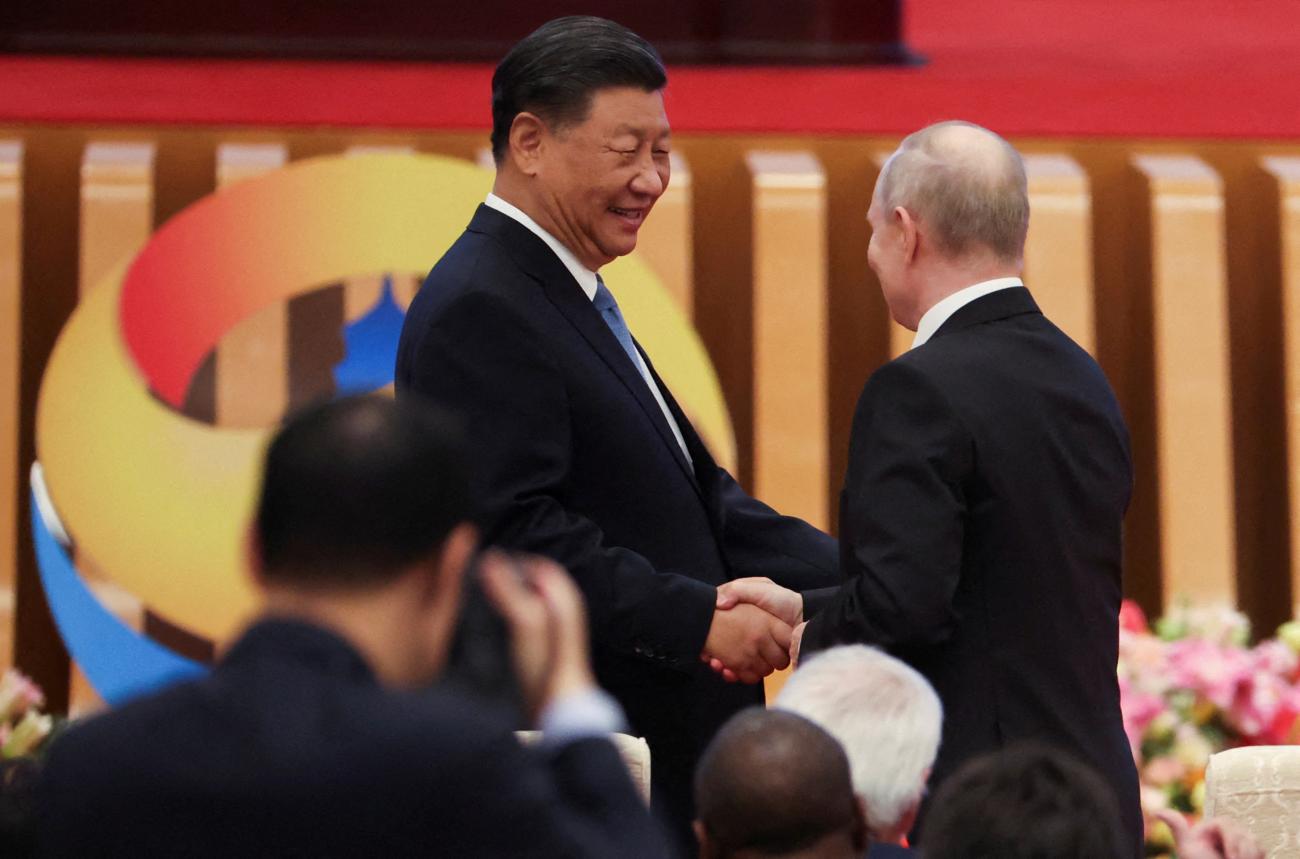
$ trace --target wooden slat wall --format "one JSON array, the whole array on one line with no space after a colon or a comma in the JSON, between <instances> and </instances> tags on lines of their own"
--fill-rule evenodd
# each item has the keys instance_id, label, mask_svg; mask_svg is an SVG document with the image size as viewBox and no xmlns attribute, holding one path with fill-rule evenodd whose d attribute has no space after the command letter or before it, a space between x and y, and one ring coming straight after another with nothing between
<instances>
[{"instance_id":1,"label":"wooden slat wall","mask_svg":"<svg viewBox=\"0 0 1300 859\"><path fill-rule=\"evenodd\" d=\"M1091 200L1087 176L1077 162L1065 155L1034 154L1025 157L1031 216L1025 251L1024 279L1045 314L1080 346L1095 354L1095 300L1092 264Z\"/></svg>"},{"instance_id":2,"label":"wooden slat wall","mask_svg":"<svg viewBox=\"0 0 1300 859\"><path fill-rule=\"evenodd\" d=\"M1287 462L1292 478L1289 482L1290 506L1289 512L1291 557L1290 574L1293 602L1300 599L1300 480L1297 476L1297 467L1300 463L1300 157L1268 157L1263 160L1263 168L1275 184L1278 202L1280 267L1284 353L1285 405L1287 445ZM1300 604L1294 604L1292 616L1300 616Z\"/></svg>"},{"instance_id":3,"label":"wooden slat wall","mask_svg":"<svg viewBox=\"0 0 1300 859\"><path fill-rule=\"evenodd\" d=\"M1218 175L1200 159L1185 155L1139 155L1132 162L1146 185L1151 227L1151 276L1158 460L1160 541L1167 595L1199 601L1236 604L1236 557L1232 445L1228 299L1226 279L1223 185Z\"/></svg>"},{"instance_id":4,"label":"wooden slat wall","mask_svg":"<svg viewBox=\"0 0 1300 859\"><path fill-rule=\"evenodd\" d=\"M288 380L285 370L288 360L288 329L287 306L282 302L277 302L241 322L223 337L215 355L215 417L218 425L234 427L256 427L274 424L284 413L288 404ZM216 184L221 187L277 169L288 163L288 148L282 144L264 143L260 144L223 144L218 147L216 161Z\"/></svg>"},{"instance_id":5,"label":"wooden slat wall","mask_svg":"<svg viewBox=\"0 0 1300 859\"><path fill-rule=\"evenodd\" d=\"M17 550L18 496L26 482L21 478L18 457L19 391L19 367L21 338L22 216L22 188L23 144L15 140L0 140L0 671L12 664L14 593Z\"/></svg>"},{"instance_id":6,"label":"wooden slat wall","mask_svg":"<svg viewBox=\"0 0 1300 859\"><path fill-rule=\"evenodd\" d=\"M1025 278L1049 316L1100 359L1114 381L1134 431L1138 488L1127 524L1132 553L1125 585L1152 611L1181 596L1242 604L1274 623L1277 603L1300 600L1300 357L1300 145L1021 141L1030 179L1032 215ZM891 139L681 137L670 188L643 232L640 251L693 318L714 357L737 431L741 480L778 508L830 526L850 411L861 384L880 361L910 346L912 334L887 321L875 281L865 266L865 204ZM146 238L158 219L202 191L170 185L161 154L215 166L218 186L301 157L398 146L472 159L481 149L482 134L378 134L266 129L231 135L216 131L33 129L0 129L0 175L0 419L1 540L0 616L13 557L24 554L26 455L14 456L13 421L28 440L41 358L48 332L31 327L62 307L52 275L80 260L79 274L66 280L84 290ZM335 355L338 325L372 306L382 272L368 283L266 309L225 336L213 362L216 420L224 425L265 425L291 405L294 378L300 401L312 394ZM67 191L81 168L80 219L64 224ZM1255 391L1261 375L1239 369L1275 366L1278 394ZM394 273L398 302L408 301L421 273ZM1279 333L1263 340L1250 334L1269 313L1273 295ZM1278 536L1259 540L1250 530L1264 507ZM138 622L139 605L110 595L108 601ZM1276 449L1260 435L1264 417L1278 424ZM1242 236L1262 231L1270 239L1242 252ZM17 363L22 372L20 391L5 393ZM1267 474L1281 497L1253 488ZM19 564L29 596L34 572ZM1246 266L1241 260L1262 255L1270 265ZM1246 587L1255 577L1269 577L1268 587ZM21 325L34 351L12 333ZM58 218L43 211L60 200ZM1259 613L1265 595L1275 607Z\"/></svg>"},{"instance_id":7,"label":"wooden slat wall","mask_svg":"<svg viewBox=\"0 0 1300 859\"><path fill-rule=\"evenodd\" d=\"M754 151L746 156L752 184L753 248L754 492L781 510L825 529L829 519L825 488L829 478L826 436L818 430L827 424L826 191L825 172L812 153Z\"/></svg>"}]
</instances>

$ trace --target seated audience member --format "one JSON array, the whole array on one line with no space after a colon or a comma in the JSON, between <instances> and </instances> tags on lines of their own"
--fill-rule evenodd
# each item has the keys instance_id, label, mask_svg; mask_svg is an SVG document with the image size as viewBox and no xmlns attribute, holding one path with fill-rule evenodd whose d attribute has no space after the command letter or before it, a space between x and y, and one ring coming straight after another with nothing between
<instances>
[{"instance_id":1,"label":"seated audience member","mask_svg":"<svg viewBox=\"0 0 1300 859\"><path fill-rule=\"evenodd\" d=\"M925 791L925 784L939 748L943 714L938 696L922 675L899 660L862 644L835 647L803 663L787 682L775 702L775 707L802 715L820 726L842 744L850 765L854 788L863 804L872 841L871 859L914 855L903 844L914 823Z\"/></svg>"},{"instance_id":2,"label":"seated audience member","mask_svg":"<svg viewBox=\"0 0 1300 859\"><path fill-rule=\"evenodd\" d=\"M480 568L482 586L507 626L522 696L547 737L538 751L520 747L506 718L463 693L429 685L442 669L457 615L463 579L475 550L465 453L445 417L419 404L364 396L314 408L289 421L269 447L251 542L252 571L266 599L262 615L227 652L210 676L173 687L71 728L51 749L38 795L38 828L43 854L54 857L451 856L660 857L664 843L605 733L623 725L620 709L592 680L582 599L564 571L549 561L484 554Z\"/></svg>"},{"instance_id":3,"label":"seated audience member","mask_svg":"<svg viewBox=\"0 0 1300 859\"><path fill-rule=\"evenodd\" d=\"M1095 771L1061 751L1030 742L974 758L944 782L931 803L924 826L922 845L927 859L1089 859L1130 855L1113 792Z\"/></svg>"},{"instance_id":4,"label":"seated audience member","mask_svg":"<svg viewBox=\"0 0 1300 859\"><path fill-rule=\"evenodd\" d=\"M735 715L723 726L703 754L695 774L696 830L702 859L860 859L868 845L865 819L860 804L854 795L848 762L838 742L815 724L793 713L751 707Z\"/></svg>"},{"instance_id":5,"label":"seated audience member","mask_svg":"<svg viewBox=\"0 0 1300 859\"><path fill-rule=\"evenodd\" d=\"M13 859L35 856L35 838L33 828L33 796L40 770L39 765L33 758L21 757L0 762L0 858Z\"/></svg>"}]
</instances>

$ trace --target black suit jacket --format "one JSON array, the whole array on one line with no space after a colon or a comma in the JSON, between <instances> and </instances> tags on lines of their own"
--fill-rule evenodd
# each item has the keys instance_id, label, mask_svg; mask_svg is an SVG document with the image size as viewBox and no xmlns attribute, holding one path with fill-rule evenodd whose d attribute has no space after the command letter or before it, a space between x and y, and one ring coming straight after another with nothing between
<instances>
[{"instance_id":1,"label":"black suit jacket","mask_svg":"<svg viewBox=\"0 0 1300 859\"><path fill-rule=\"evenodd\" d=\"M1133 485L1128 434L1112 391L1096 362L1042 315L1026 288L1011 288L989 294L959 309L928 342L882 367L868 380L855 413L848 470L841 502L841 564L849 584L827 600L806 628L802 646L809 651L847 640L879 645L912 664L931 681L944 703L944 730L932 787L970 757L1030 737L1062 746L1099 770L1113 787L1135 845L1141 835L1136 773L1122 726L1116 671L1121 580L1121 525Z\"/></svg>"},{"instance_id":2,"label":"black suit jacket","mask_svg":"<svg viewBox=\"0 0 1300 859\"><path fill-rule=\"evenodd\" d=\"M735 577L762 575L801 591L838 581L835 541L799 520L781 516L749 496L712 459L662 381L657 381L686 441L694 466L685 459L643 378L573 277L547 245L519 222L482 205L463 234L434 267L409 310L399 347L396 376L397 396L421 395L459 408L469 416L489 519L486 538L499 544L552 556L571 571L587 599L598 679L623 703L634 731L646 737L652 753L653 797L689 839L691 777L696 759L715 731L732 713L763 700L761 686L727 685L698 661L712 618L717 585Z\"/></svg>"},{"instance_id":3,"label":"black suit jacket","mask_svg":"<svg viewBox=\"0 0 1300 859\"><path fill-rule=\"evenodd\" d=\"M320 628L296 622L268 620L250 629L209 677L181 685L72 728L52 746L38 796L42 857L389 857L412 856L661 857L665 845L611 743L601 737L579 741L550 752L521 748L506 724L476 702L447 690L400 694L381 688L359 654L340 638Z\"/></svg>"}]
</instances>

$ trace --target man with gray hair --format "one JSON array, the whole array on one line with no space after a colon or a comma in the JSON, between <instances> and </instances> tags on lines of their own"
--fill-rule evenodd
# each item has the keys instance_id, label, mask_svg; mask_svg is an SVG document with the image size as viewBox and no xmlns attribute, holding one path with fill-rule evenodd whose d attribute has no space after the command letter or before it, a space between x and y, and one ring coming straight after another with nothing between
<instances>
[{"instance_id":1,"label":"man with gray hair","mask_svg":"<svg viewBox=\"0 0 1300 859\"><path fill-rule=\"evenodd\" d=\"M864 806L872 847L869 859L884 859L914 855L904 847L907 834L915 822L939 745L943 714L939 698L923 676L899 660L866 645L836 646L805 661L783 687L774 706L801 715L823 728L842 744L849 761L854 789Z\"/></svg>"},{"instance_id":2,"label":"man with gray hair","mask_svg":"<svg viewBox=\"0 0 1300 859\"><path fill-rule=\"evenodd\" d=\"M809 652L849 641L876 645L914 666L938 691L947 716L931 783L936 785L964 761L1019 740L1034 739L1058 746L1094 767L1114 790L1135 855L1142 832L1135 767L1122 727L1116 671L1121 584L1122 522L1133 484L1129 437L1114 394L1096 361L1045 318L1020 278L1029 214L1026 176L1019 154L1000 136L968 123L946 121L908 136L882 169L867 216L872 230L868 255L894 319L917 333L911 350L877 370L866 384L855 413L840 516L840 561L844 586L801 599L759 581L732 583L719 598L766 606L796 624L791 647Z\"/></svg>"}]
</instances>

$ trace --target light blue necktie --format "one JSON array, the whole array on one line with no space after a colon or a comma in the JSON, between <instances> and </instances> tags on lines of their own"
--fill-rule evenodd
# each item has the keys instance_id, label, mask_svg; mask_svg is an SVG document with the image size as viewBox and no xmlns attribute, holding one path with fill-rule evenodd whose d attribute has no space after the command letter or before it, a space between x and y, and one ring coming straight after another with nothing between
<instances>
[{"instance_id":1,"label":"light blue necktie","mask_svg":"<svg viewBox=\"0 0 1300 859\"><path fill-rule=\"evenodd\" d=\"M603 319L633 363L639 374L643 374L641 360L629 331L612 293L608 290L601 277L597 274L597 287L593 302L594 307L599 311Z\"/></svg>"},{"instance_id":2,"label":"light blue necktie","mask_svg":"<svg viewBox=\"0 0 1300 859\"><path fill-rule=\"evenodd\" d=\"M597 274L597 288L593 300L593 304L628 356L662 411L663 416L686 461L693 464L683 436L664 399L636 348L622 315L612 294L605 285L602 278Z\"/></svg>"}]
</instances>

